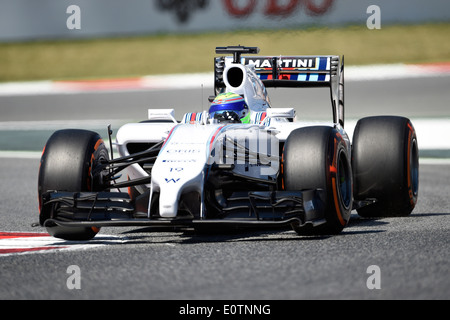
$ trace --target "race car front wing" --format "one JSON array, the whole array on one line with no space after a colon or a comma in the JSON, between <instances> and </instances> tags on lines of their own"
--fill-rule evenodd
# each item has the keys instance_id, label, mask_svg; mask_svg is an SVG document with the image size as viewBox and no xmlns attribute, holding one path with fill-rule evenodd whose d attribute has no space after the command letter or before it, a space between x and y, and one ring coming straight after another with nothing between
<instances>
[{"instance_id":1,"label":"race car front wing","mask_svg":"<svg viewBox=\"0 0 450 320\"><path fill-rule=\"evenodd\" d=\"M298 228L306 225L316 226L325 222L324 194L323 190L291 191L270 191L242 192L234 194L228 199L229 205L223 209L219 217L207 218L181 216L174 218L163 218L138 209L135 201L131 200L128 193L116 192L49 192L44 195L43 210L49 212L48 219L39 222L42 226L47 227L57 226L66 227L129 227L134 226L139 227L156 226L193 227L201 225L212 226L278 226L295 224Z\"/></svg>"}]
</instances>

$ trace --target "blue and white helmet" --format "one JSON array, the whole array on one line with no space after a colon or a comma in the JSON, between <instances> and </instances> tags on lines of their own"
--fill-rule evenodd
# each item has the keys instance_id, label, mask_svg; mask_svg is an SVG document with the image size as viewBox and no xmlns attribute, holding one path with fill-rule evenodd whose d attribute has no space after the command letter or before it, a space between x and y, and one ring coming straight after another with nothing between
<instances>
[{"instance_id":1,"label":"blue and white helmet","mask_svg":"<svg viewBox=\"0 0 450 320\"><path fill-rule=\"evenodd\" d=\"M233 93L224 93L218 95L212 103L209 110L210 119L215 120L219 122L226 122L249 123L250 121L250 116L249 109L243 97L237 94Z\"/></svg>"}]
</instances>

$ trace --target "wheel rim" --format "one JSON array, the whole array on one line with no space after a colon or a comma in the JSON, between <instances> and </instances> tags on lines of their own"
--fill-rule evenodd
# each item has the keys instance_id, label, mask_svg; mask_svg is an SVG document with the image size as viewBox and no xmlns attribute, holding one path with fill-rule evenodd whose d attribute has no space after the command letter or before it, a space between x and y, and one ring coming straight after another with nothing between
<instances>
[{"instance_id":1,"label":"wheel rim","mask_svg":"<svg viewBox=\"0 0 450 320\"><path fill-rule=\"evenodd\" d=\"M338 158L339 164L337 175L337 180L339 197L341 203L345 209L349 209L352 203L352 192L351 173L347 158L343 151L341 151Z\"/></svg>"},{"instance_id":2,"label":"wheel rim","mask_svg":"<svg viewBox=\"0 0 450 320\"><path fill-rule=\"evenodd\" d=\"M410 186L412 193L413 197L416 198L418 194L419 176L419 154L417 141L415 138L412 142L411 146L410 155L410 172L409 172L411 184Z\"/></svg>"}]
</instances>

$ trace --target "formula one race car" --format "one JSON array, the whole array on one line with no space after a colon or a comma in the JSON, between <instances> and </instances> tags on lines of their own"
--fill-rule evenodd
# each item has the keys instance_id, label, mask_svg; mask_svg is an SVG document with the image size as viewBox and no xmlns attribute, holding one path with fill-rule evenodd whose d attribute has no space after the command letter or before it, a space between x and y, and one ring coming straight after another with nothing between
<instances>
[{"instance_id":1,"label":"formula one race car","mask_svg":"<svg viewBox=\"0 0 450 320\"><path fill-rule=\"evenodd\" d=\"M258 47L216 47L216 54L225 56L215 57L215 86L209 111L185 114L181 122L176 120L174 110L150 110L146 121L124 125L117 133L115 146L121 156L114 158L109 126L110 152L98 133L82 130L64 130L55 132L46 143L40 164L38 188L41 225L53 236L65 239L92 239L101 227L162 226L209 228L261 226L291 226L299 234L338 234L348 223L353 209L363 217L409 215L416 205L418 194L418 144L413 124L407 118L386 116L365 118L357 123L352 143L344 129L344 59L337 56L252 56L259 53ZM330 87L333 122L321 125L297 121L294 108L272 108L267 87Z\"/></svg>"}]
</instances>

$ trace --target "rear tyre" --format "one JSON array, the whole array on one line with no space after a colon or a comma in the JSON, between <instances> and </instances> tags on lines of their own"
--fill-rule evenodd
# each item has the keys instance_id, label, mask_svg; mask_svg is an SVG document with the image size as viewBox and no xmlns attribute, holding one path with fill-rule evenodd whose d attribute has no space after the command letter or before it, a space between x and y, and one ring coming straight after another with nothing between
<instances>
[{"instance_id":1,"label":"rear tyre","mask_svg":"<svg viewBox=\"0 0 450 320\"><path fill-rule=\"evenodd\" d=\"M348 149L345 141L337 130L331 127L322 127L307 127L298 129L292 132L286 141L283 153L283 189L288 190L323 189L325 193L325 224L311 229L306 229L293 226L294 230L299 234L336 234L342 231L349 221L352 208L352 173Z\"/></svg>"},{"instance_id":2,"label":"rear tyre","mask_svg":"<svg viewBox=\"0 0 450 320\"><path fill-rule=\"evenodd\" d=\"M38 182L38 189L40 216L40 224L44 226L45 221L52 218L52 212L44 209L42 196L48 191L81 192L100 191L104 189L103 183L91 175L95 168L103 161L109 159L108 152L102 139L97 133L83 130L75 130L74 129L57 131L51 136L46 145L41 159ZM53 237L69 240L90 240L99 232L99 228L81 227L63 227L45 224L47 230Z\"/></svg>"},{"instance_id":3,"label":"rear tyre","mask_svg":"<svg viewBox=\"0 0 450 320\"><path fill-rule=\"evenodd\" d=\"M419 177L419 149L415 130L410 120L402 117L385 116L360 119L355 129L353 143L354 196L355 200L364 200L370 198L378 199L375 204L357 209L358 214L363 217L397 217L410 215L416 205L418 199Z\"/></svg>"}]
</instances>

